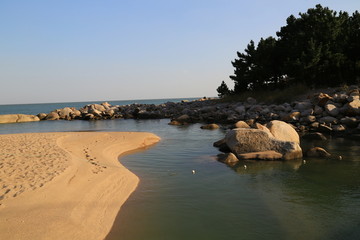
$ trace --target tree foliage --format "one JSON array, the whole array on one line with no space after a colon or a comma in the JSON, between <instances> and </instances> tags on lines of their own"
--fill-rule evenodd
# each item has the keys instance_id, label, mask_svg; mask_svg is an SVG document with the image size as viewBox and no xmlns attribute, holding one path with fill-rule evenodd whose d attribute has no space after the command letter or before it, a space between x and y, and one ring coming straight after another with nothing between
<instances>
[{"instance_id":1,"label":"tree foliage","mask_svg":"<svg viewBox=\"0 0 360 240\"><path fill-rule=\"evenodd\" d=\"M287 25L282 27L276 34L277 38L269 37L265 39L261 38L257 45L251 40L244 51L244 53L237 52L237 58L231 63L235 69L234 74L229 77L234 81L234 90L229 90L224 81L218 89L220 96L231 94L237 94L247 91L282 88L288 85L298 83L302 83L308 86L332 86L344 83L349 84L353 84L359 82L360 78L360 13L357 11L350 15L346 12L337 12L317 4L316 7L308 9L306 13L300 13L298 18L292 15L287 18Z\"/></svg>"}]
</instances>

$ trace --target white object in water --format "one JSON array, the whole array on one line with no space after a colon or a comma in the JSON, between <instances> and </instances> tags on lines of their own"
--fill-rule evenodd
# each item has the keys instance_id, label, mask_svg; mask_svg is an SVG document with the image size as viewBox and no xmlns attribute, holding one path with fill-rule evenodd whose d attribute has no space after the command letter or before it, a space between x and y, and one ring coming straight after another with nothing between
<instances>
[{"instance_id":1,"label":"white object in water","mask_svg":"<svg viewBox=\"0 0 360 240\"><path fill-rule=\"evenodd\" d=\"M306 164L306 160L303 160L303 164Z\"/></svg>"},{"instance_id":2,"label":"white object in water","mask_svg":"<svg viewBox=\"0 0 360 240\"><path fill-rule=\"evenodd\" d=\"M244 165L244 169L247 169L247 167L248 166Z\"/></svg>"},{"instance_id":3,"label":"white object in water","mask_svg":"<svg viewBox=\"0 0 360 240\"><path fill-rule=\"evenodd\" d=\"M192 174L195 174L195 170L192 170Z\"/></svg>"}]
</instances>

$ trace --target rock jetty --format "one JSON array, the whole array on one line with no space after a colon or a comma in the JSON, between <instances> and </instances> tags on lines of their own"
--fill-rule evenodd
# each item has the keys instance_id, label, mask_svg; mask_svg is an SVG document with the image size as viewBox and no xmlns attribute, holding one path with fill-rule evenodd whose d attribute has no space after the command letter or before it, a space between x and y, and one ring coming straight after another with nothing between
<instances>
[{"instance_id":1,"label":"rock jetty","mask_svg":"<svg viewBox=\"0 0 360 240\"><path fill-rule=\"evenodd\" d=\"M118 119L156 119L169 118L172 125L183 125L193 123L197 123L239 125L241 120L250 126L259 123L265 124L273 120L280 120L293 125L298 132L319 132L343 135L347 133L351 134L360 133L360 90L359 86L351 86L346 89L342 88L327 90L327 93L320 92L309 95L301 100L287 103L277 104L270 104L258 102L253 98L249 98L244 102L222 102L218 100L210 99L201 99L194 101L183 101L178 103L170 102L158 105L150 104L112 105L107 102L100 104L91 104L79 109L69 107L55 110L49 113L41 113L37 115L40 120L72 120L76 119L87 120Z\"/></svg>"}]
</instances>

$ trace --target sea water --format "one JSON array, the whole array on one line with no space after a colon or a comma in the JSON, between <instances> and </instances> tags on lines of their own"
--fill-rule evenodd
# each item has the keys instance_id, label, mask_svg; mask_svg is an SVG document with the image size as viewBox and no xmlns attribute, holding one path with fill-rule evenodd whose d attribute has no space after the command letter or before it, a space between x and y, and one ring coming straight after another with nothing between
<instances>
[{"instance_id":1,"label":"sea water","mask_svg":"<svg viewBox=\"0 0 360 240\"><path fill-rule=\"evenodd\" d=\"M139 186L123 206L106 240L123 239L139 240L216 239L360 239L360 149L358 141L346 139L332 139L322 142L306 142L307 147L312 145L324 147L334 154L342 155L343 160L302 159L297 161L279 162L267 162L253 161L243 162L231 167L216 161L218 150L212 146L213 142L224 137L225 130L220 129L212 131L200 129L200 123L187 126L169 126L169 119L155 120L126 120L119 119L95 121L48 121L12 124L0 124L0 134L30 132L75 131L141 131L153 132L163 139L151 148L122 157L119 161L141 178Z\"/></svg>"}]
</instances>

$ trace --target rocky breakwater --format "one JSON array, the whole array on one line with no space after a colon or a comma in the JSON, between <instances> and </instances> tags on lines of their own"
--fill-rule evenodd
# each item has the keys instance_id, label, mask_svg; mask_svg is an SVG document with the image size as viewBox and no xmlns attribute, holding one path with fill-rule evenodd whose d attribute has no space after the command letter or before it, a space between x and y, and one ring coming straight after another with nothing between
<instances>
[{"instance_id":1,"label":"rocky breakwater","mask_svg":"<svg viewBox=\"0 0 360 240\"><path fill-rule=\"evenodd\" d=\"M284 122L275 120L270 122L265 126L258 124L253 126L256 128L236 128L231 130L226 134L225 138L215 143L214 146L218 147L223 151L229 150L231 152L219 155L219 160L229 164L233 164L240 160L238 159L249 160L253 159L258 160L290 160L302 158L302 150L300 146L300 139L298 134L291 125Z\"/></svg>"},{"instance_id":2,"label":"rocky breakwater","mask_svg":"<svg viewBox=\"0 0 360 240\"><path fill-rule=\"evenodd\" d=\"M60 119L69 120L77 119L86 120L117 119L115 118L136 119L152 119L169 118L172 125L183 125L193 123L205 123L234 124L242 119L250 125L254 123L259 123L263 124L275 120L280 120L292 124L298 132L322 132L335 135L356 134L360 134L360 113L359 86L351 86L346 88L339 88L327 89L326 93L322 92L310 94L297 101L289 102L278 104L259 103L256 99L250 97L245 102L224 102L217 100L200 99L195 101L169 102L157 105L149 104L112 105L106 102L101 104L93 104L87 105L80 109L71 108L57 109L48 114L42 113L37 116L42 120L56 120Z\"/></svg>"}]
</instances>

